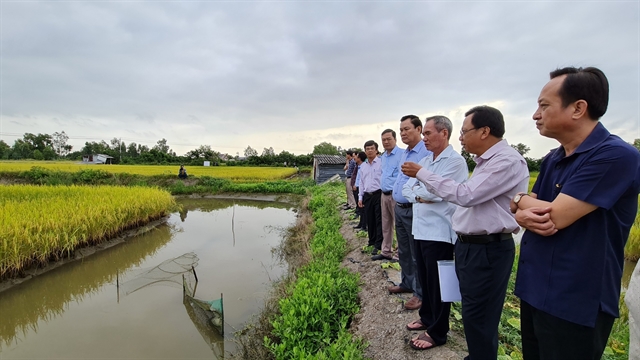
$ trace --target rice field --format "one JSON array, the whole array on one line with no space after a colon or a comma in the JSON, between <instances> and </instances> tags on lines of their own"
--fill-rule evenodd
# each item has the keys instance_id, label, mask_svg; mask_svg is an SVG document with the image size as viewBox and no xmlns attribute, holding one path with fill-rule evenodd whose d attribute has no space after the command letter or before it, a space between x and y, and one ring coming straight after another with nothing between
<instances>
[{"instance_id":1,"label":"rice field","mask_svg":"<svg viewBox=\"0 0 640 360\"><path fill-rule=\"evenodd\" d=\"M5 172L10 172L17 173L30 170L32 167L36 166L55 171L72 172L77 172L84 169L92 169L105 171L111 173L122 173L142 175L146 176L163 175L178 175L179 166L171 165L118 165L84 164L78 162L64 161L0 161L0 173ZM214 166L210 167L198 166L186 166L187 171L189 176L209 176L211 177L245 181L250 180L277 180L286 178L297 173L296 168L280 167L256 167Z\"/></svg>"},{"instance_id":2,"label":"rice field","mask_svg":"<svg viewBox=\"0 0 640 360\"><path fill-rule=\"evenodd\" d=\"M15 274L34 264L42 264L70 253L79 246L96 243L114 236L123 230L163 216L175 207L175 201L169 193L160 189L143 187L87 186L55 186L8 185L0 187L0 278Z\"/></svg>"}]
</instances>

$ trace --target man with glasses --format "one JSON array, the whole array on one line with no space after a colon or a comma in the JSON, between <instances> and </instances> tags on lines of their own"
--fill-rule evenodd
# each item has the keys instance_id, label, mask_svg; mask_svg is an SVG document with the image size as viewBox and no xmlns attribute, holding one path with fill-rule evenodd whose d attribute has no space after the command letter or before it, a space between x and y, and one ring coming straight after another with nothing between
<instances>
[{"instance_id":1,"label":"man with glasses","mask_svg":"<svg viewBox=\"0 0 640 360\"><path fill-rule=\"evenodd\" d=\"M528 189L529 173L525 159L502 138L505 132L504 119L499 110L488 106L477 106L466 112L459 138L464 149L468 152L474 154L477 165L469 179L461 183L449 178L442 177L415 163L404 163L401 171L408 176L415 177L426 185L428 191L446 201L459 205L452 218L452 227L459 237L455 247L455 264L462 297L462 313L464 330L469 352L467 360L496 359L498 346L498 327L515 252L515 247L512 235L521 229L510 210L510 201L517 194Z\"/></svg>"}]
</instances>

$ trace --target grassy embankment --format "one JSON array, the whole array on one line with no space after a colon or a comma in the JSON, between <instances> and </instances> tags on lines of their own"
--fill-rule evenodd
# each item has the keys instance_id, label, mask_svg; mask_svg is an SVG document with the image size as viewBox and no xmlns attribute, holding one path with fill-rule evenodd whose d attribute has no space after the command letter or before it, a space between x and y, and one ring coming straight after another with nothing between
<instances>
[{"instance_id":1,"label":"grassy embankment","mask_svg":"<svg viewBox=\"0 0 640 360\"><path fill-rule=\"evenodd\" d=\"M53 186L7 185L0 188L0 278L16 275L33 264L41 265L53 260L67 256L77 247L97 243L114 236L123 230L140 225L163 216L173 209L175 202L172 196L166 191L152 188L133 188L106 186L95 187L83 186Z\"/></svg>"},{"instance_id":2,"label":"grassy embankment","mask_svg":"<svg viewBox=\"0 0 640 360\"><path fill-rule=\"evenodd\" d=\"M311 194L302 203L296 224L288 229L284 241L276 253L289 264L289 275L274 286L273 293L267 299L264 309L255 325L243 330L237 337L240 346L233 358L250 359L363 359L363 345L360 340L352 338L348 330L353 317L359 311L358 298L359 277L339 265L346 254L346 241L339 232L342 222L338 204L344 197L344 186L341 182L311 188Z\"/></svg>"}]
</instances>

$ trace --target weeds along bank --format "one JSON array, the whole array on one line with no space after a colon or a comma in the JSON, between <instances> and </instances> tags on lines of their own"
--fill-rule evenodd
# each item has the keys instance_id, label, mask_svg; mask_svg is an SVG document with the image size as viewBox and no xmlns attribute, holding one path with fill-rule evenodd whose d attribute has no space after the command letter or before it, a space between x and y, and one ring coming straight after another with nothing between
<instances>
[{"instance_id":1,"label":"weeds along bank","mask_svg":"<svg viewBox=\"0 0 640 360\"><path fill-rule=\"evenodd\" d=\"M353 317L358 311L359 275L351 273L339 265L346 254L346 242L339 231L342 224L338 201L344 197L344 186L341 182L313 188L311 199L308 206L313 218L312 235L309 245L310 261L296 271L293 276L295 280L287 285L283 297L279 300L275 315L268 319L272 329L271 333L264 337L264 345L274 359L363 359L363 343L359 340L353 339L348 330Z\"/></svg>"},{"instance_id":2,"label":"weeds along bank","mask_svg":"<svg viewBox=\"0 0 640 360\"><path fill-rule=\"evenodd\" d=\"M6 185L0 187L0 279L19 274L23 270L34 264L42 264L66 256L79 246L94 244L114 236L123 230L141 225L165 215L174 209L176 204L171 194L161 189L144 187L88 186L56 186Z\"/></svg>"}]
</instances>

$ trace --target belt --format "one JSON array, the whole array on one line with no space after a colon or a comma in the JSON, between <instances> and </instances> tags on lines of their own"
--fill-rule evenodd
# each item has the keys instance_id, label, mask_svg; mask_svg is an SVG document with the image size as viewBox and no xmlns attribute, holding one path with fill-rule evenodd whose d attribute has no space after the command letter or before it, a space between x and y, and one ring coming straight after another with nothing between
<instances>
[{"instance_id":1,"label":"belt","mask_svg":"<svg viewBox=\"0 0 640 360\"><path fill-rule=\"evenodd\" d=\"M385 191L387 192L383 191L382 192L383 194L388 196L389 195L393 194L392 193L392 191Z\"/></svg>"},{"instance_id":2,"label":"belt","mask_svg":"<svg viewBox=\"0 0 640 360\"><path fill-rule=\"evenodd\" d=\"M461 243L478 244L487 244L491 242L496 242L513 239L512 234L510 233L494 233L496 234L480 235L470 235L458 234L458 238Z\"/></svg>"},{"instance_id":3,"label":"belt","mask_svg":"<svg viewBox=\"0 0 640 360\"><path fill-rule=\"evenodd\" d=\"M374 195L381 192L380 188L379 190L378 190L371 192L365 192L365 194L370 195Z\"/></svg>"},{"instance_id":4,"label":"belt","mask_svg":"<svg viewBox=\"0 0 640 360\"><path fill-rule=\"evenodd\" d=\"M401 208L411 208L413 204L411 203L396 203L397 206Z\"/></svg>"}]
</instances>

